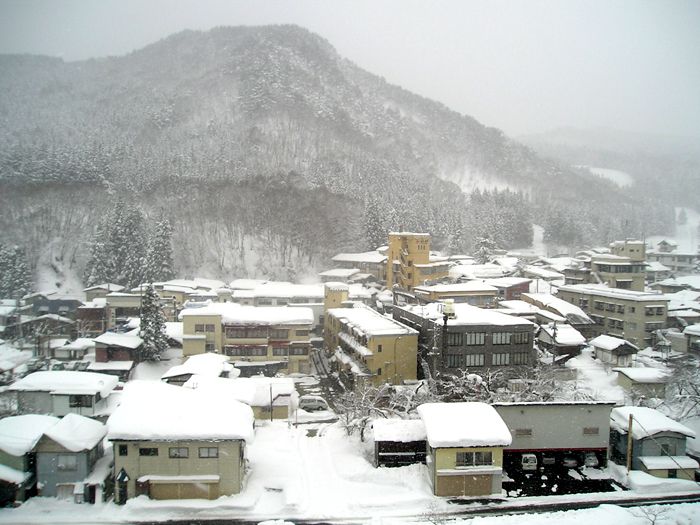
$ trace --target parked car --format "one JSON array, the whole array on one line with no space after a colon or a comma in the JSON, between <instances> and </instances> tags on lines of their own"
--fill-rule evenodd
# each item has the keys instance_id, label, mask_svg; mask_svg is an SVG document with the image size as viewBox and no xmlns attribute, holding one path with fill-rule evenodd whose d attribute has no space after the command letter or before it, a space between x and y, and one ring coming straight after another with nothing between
<instances>
[{"instance_id":1,"label":"parked car","mask_svg":"<svg viewBox=\"0 0 700 525\"><path fill-rule=\"evenodd\" d=\"M594 468L598 467L600 463L598 458L596 454L593 452L588 452L584 454L584 458L583 463L585 467Z\"/></svg>"},{"instance_id":2,"label":"parked car","mask_svg":"<svg viewBox=\"0 0 700 525\"><path fill-rule=\"evenodd\" d=\"M521 455L521 468L523 472L529 471L533 471L537 470L537 466L538 462L536 455L531 453L526 453Z\"/></svg>"},{"instance_id":3,"label":"parked car","mask_svg":"<svg viewBox=\"0 0 700 525\"><path fill-rule=\"evenodd\" d=\"M321 411L330 409L325 399L319 396L309 395L304 395L299 398L299 408L308 412Z\"/></svg>"},{"instance_id":4,"label":"parked car","mask_svg":"<svg viewBox=\"0 0 700 525\"><path fill-rule=\"evenodd\" d=\"M572 455L567 455L563 457L562 462L562 466L566 468L574 468L578 467L579 463L579 462L578 458Z\"/></svg>"}]
</instances>

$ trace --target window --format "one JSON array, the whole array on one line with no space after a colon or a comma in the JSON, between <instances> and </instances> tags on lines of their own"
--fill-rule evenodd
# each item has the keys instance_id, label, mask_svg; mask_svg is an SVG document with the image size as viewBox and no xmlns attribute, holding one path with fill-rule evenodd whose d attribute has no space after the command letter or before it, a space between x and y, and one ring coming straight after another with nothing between
<instances>
[{"instance_id":1,"label":"window","mask_svg":"<svg viewBox=\"0 0 700 525\"><path fill-rule=\"evenodd\" d=\"M124 444L120 444L118 447L118 452L119 456L127 456L128 454L128 446Z\"/></svg>"},{"instance_id":2,"label":"window","mask_svg":"<svg viewBox=\"0 0 700 525\"><path fill-rule=\"evenodd\" d=\"M460 368L461 366L461 355L457 354L447 354L447 359L446 366L449 368Z\"/></svg>"},{"instance_id":3,"label":"window","mask_svg":"<svg viewBox=\"0 0 700 525\"><path fill-rule=\"evenodd\" d=\"M59 454L57 457L57 470L64 471L73 471L77 470L77 456L72 454Z\"/></svg>"},{"instance_id":4,"label":"window","mask_svg":"<svg viewBox=\"0 0 700 525\"><path fill-rule=\"evenodd\" d=\"M456 466L460 467L492 465L492 452L488 451L489 452L456 452Z\"/></svg>"},{"instance_id":5,"label":"window","mask_svg":"<svg viewBox=\"0 0 700 525\"><path fill-rule=\"evenodd\" d=\"M510 341L514 344L524 344L529 343L530 339L530 334L527 332L517 332L513 334L512 341Z\"/></svg>"},{"instance_id":6,"label":"window","mask_svg":"<svg viewBox=\"0 0 700 525\"><path fill-rule=\"evenodd\" d=\"M510 344L511 338L513 334L509 332L498 332L493 334L493 345L501 345Z\"/></svg>"},{"instance_id":7,"label":"window","mask_svg":"<svg viewBox=\"0 0 700 525\"><path fill-rule=\"evenodd\" d=\"M636 309L635 306L629 306L628 309L630 313L635 313Z\"/></svg>"},{"instance_id":8,"label":"window","mask_svg":"<svg viewBox=\"0 0 700 525\"><path fill-rule=\"evenodd\" d=\"M448 332L447 335L447 342L448 346L461 346L462 344L462 338L463 334L461 333L454 333Z\"/></svg>"},{"instance_id":9,"label":"window","mask_svg":"<svg viewBox=\"0 0 700 525\"><path fill-rule=\"evenodd\" d=\"M293 346L289 348L289 355L308 355L309 350L307 346Z\"/></svg>"},{"instance_id":10,"label":"window","mask_svg":"<svg viewBox=\"0 0 700 525\"><path fill-rule=\"evenodd\" d=\"M377 369L377 375L380 376L382 375L382 371L381 367Z\"/></svg>"},{"instance_id":11,"label":"window","mask_svg":"<svg viewBox=\"0 0 700 525\"><path fill-rule=\"evenodd\" d=\"M205 329L205 325L203 324L195 324L195 333L204 333Z\"/></svg>"},{"instance_id":12,"label":"window","mask_svg":"<svg viewBox=\"0 0 700 525\"><path fill-rule=\"evenodd\" d=\"M264 327L250 327L246 329L246 338L267 338L267 329Z\"/></svg>"},{"instance_id":13,"label":"window","mask_svg":"<svg viewBox=\"0 0 700 525\"><path fill-rule=\"evenodd\" d=\"M289 349L286 347L273 347L273 356L287 356L289 353Z\"/></svg>"},{"instance_id":14,"label":"window","mask_svg":"<svg viewBox=\"0 0 700 525\"><path fill-rule=\"evenodd\" d=\"M498 366L501 365L508 365L510 362L510 354L508 353L495 353L493 354L492 355L492 365Z\"/></svg>"},{"instance_id":15,"label":"window","mask_svg":"<svg viewBox=\"0 0 700 525\"><path fill-rule=\"evenodd\" d=\"M378 345L377 346L377 352L380 353L382 352L382 345L380 344Z\"/></svg>"},{"instance_id":16,"label":"window","mask_svg":"<svg viewBox=\"0 0 700 525\"><path fill-rule=\"evenodd\" d=\"M532 436L532 429L530 428L517 428L516 427L515 432L516 437L523 437Z\"/></svg>"},{"instance_id":17,"label":"window","mask_svg":"<svg viewBox=\"0 0 700 525\"><path fill-rule=\"evenodd\" d=\"M625 310L625 309L624 305L616 305L616 312L624 314Z\"/></svg>"},{"instance_id":18,"label":"window","mask_svg":"<svg viewBox=\"0 0 700 525\"><path fill-rule=\"evenodd\" d=\"M218 458L219 454L219 452L218 447L199 447L199 457L202 458Z\"/></svg>"},{"instance_id":19,"label":"window","mask_svg":"<svg viewBox=\"0 0 700 525\"><path fill-rule=\"evenodd\" d=\"M663 444L660 444L660 450L662 455L671 456L675 456L676 454L676 449L675 444L672 444L667 443Z\"/></svg>"},{"instance_id":20,"label":"window","mask_svg":"<svg viewBox=\"0 0 700 525\"><path fill-rule=\"evenodd\" d=\"M209 333L214 333L215 331L215 325L213 324L206 324L205 327L205 331Z\"/></svg>"},{"instance_id":21,"label":"window","mask_svg":"<svg viewBox=\"0 0 700 525\"><path fill-rule=\"evenodd\" d=\"M484 354L465 354L465 365L468 369L468 367L480 367L484 366L485 358Z\"/></svg>"},{"instance_id":22,"label":"window","mask_svg":"<svg viewBox=\"0 0 700 525\"><path fill-rule=\"evenodd\" d=\"M594 309L597 310L604 310L604 303L600 301L594 301Z\"/></svg>"},{"instance_id":23,"label":"window","mask_svg":"<svg viewBox=\"0 0 700 525\"><path fill-rule=\"evenodd\" d=\"M211 342L205 342L205 352L214 352L215 350L215 344Z\"/></svg>"},{"instance_id":24,"label":"window","mask_svg":"<svg viewBox=\"0 0 700 525\"><path fill-rule=\"evenodd\" d=\"M259 298L257 302L258 305L272 305L272 299L268 298Z\"/></svg>"},{"instance_id":25,"label":"window","mask_svg":"<svg viewBox=\"0 0 700 525\"><path fill-rule=\"evenodd\" d=\"M598 435L599 433L599 427L584 427L583 430L583 435Z\"/></svg>"},{"instance_id":26,"label":"window","mask_svg":"<svg viewBox=\"0 0 700 525\"><path fill-rule=\"evenodd\" d=\"M296 336L308 336L309 334L309 330L296 330L295 333Z\"/></svg>"},{"instance_id":27,"label":"window","mask_svg":"<svg viewBox=\"0 0 700 525\"><path fill-rule=\"evenodd\" d=\"M243 354L243 347L237 346L225 346L224 349L224 354L227 356L242 356Z\"/></svg>"},{"instance_id":28,"label":"window","mask_svg":"<svg viewBox=\"0 0 700 525\"><path fill-rule=\"evenodd\" d=\"M139 448L139 455L142 456L158 456L158 449L154 447L150 447L148 448Z\"/></svg>"},{"instance_id":29,"label":"window","mask_svg":"<svg viewBox=\"0 0 700 525\"><path fill-rule=\"evenodd\" d=\"M271 328L269 337L272 339L288 339L289 337L289 330L285 329L272 329Z\"/></svg>"},{"instance_id":30,"label":"window","mask_svg":"<svg viewBox=\"0 0 700 525\"><path fill-rule=\"evenodd\" d=\"M245 338L245 328L239 327L229 326L225 326L225 334L226 338Z\"/></svg>"},{"instance_id":31,"label":"window","mask_svg":"<svg viewBox=\"0 0 700 525\"><path fill-rule=\"evenodd\" d=\"M189 449L186 447L169 447L169 458L189 458Z\"/></svg>"},{"instance_id":32,"label":"window","mask_svg":"<svg viewBox=\"0 0 700 525\"><path fill-rule=\"evenodd\" d=\"M93 400L92 396L88 395L69 395L69 407L73 408L82 407L93 407Z\"/></svg>"},{"instance_id":33,"label":"window","mask_svg":"<svg viewBox=\"0 0 700 525\"><path fill-rule=\"evenodd\" d=\"M485 339L485 333L468 333L463 334L465 335L465 344L469 346L484 345Z\"/></svg>"},{"instance_id":34,"label":"window","mask_svg":"<svg viewBox=\"0 0 700 525\"><path fill-rule=\"evenodd\" d=\"M527 352L517 352L512 354L512 363L518 365L524 365L529 364L529 353Z\"/></svg>"}]
</instances>

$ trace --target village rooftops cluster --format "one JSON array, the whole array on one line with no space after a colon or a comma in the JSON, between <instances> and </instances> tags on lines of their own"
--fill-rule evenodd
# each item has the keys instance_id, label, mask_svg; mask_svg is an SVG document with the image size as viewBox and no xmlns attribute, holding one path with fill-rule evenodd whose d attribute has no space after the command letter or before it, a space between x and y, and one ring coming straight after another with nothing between
<instances>
[{"instance_id":1,"label":"village rooftops cluster","mask_svg":"<svg viewBox=\"0 0 700 525\"><path fill-rule=\"evenodd\" d=\"M535 326L530 321L516 317L492 310L485 309L462 303L454 303L454 317L449 317L447 321L448 326L479 325L514 326ZM444 314L443 303L429 303L422 305L407 305L403 308L421 317L434 320L436 322L442 323Z\"/></svg>"}]
</instances>

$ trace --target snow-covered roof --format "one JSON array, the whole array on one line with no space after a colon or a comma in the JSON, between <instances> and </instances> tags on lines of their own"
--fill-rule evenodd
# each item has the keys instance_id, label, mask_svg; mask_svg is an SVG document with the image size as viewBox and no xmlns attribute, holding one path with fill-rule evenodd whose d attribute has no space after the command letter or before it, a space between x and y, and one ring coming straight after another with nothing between
<instances>
[{"instance_id":1,"label":"snow-covered roof","mask_svg":"<svg viewBox=\"0 0 700 525\"><path fill-rule=\"evenodd\" d=\"M292 378L272 378L260 376L233 379L199 375L194 375L183 386L188 389L193 389L207 394L218 399L234 399L250 406L269 406L272 397L274 406L283 406L288 404L291 397L297 393Z\"/></svg>"},{"instance_id":2,"label":"snow-covered roof","mask_svg":"<svg viewBox=\"0 0 700 525\"><path fill-rule=\"evenodd\" d=\"M420 419L414 420L392 419L377 419L372 422L374 441L410 442L426 440L426 430L424 422Z\"/></svg>"},{"instance_id":3,"label":"snow-covered roof","mask_svg":"<svg viewBox=\"0 0 700 525\"><path fill-rule=\"evenodd\" d=\"M684 425L671 419L655 409L644 407L623 406L612 409L610 418L611 422L611 427L622 434L628 434L629 416L633 416L632 432L633 438L637 440L645 438L664 432L669 432L678 433L690 437L695 437L695 432Z\"/></svg>"},{"instance_id":4,"label":"snow-covered roof","mask_svg":"<svg viewBox=\"0 0 700 525\"><path fill-rule=\"evenodd\" d=\"M522 271L527 274L536 276L545 279L553 280L556 279L564 279L565 277L562 273L536 266L532 265L527 265L523 267Z\"/></svg>"},{"instance_id":5,"label":"snow-covered roof","mask_svg":"<svg viewBox=\"0 0 700 525\"><path fill-rule=\"evenodd\" d=\"M59 322L65 324L75 324L75 320L56 314L50 314L44 314L40 316L34 317L23 318L20 322L20 324L40 322L49 320Z\"/></svg>"},{"instance_id":6,"label":"snow-covered roof","mask_svg":"<svg viewBox=\"0 0 700 525\"><path fill-rule=\"evenodd\" d=\"M390 318L386 317L375 310L360 304L355 304L354 308L339 308L329 309L327 313L340 320L347 326L349 326L355 335L377 336L392 335L410 335L417 334L418 332Z\"/></svg>"},{"instance_id":7,"label":"snow-covered roof","mask_svg":"<svg viewBox=\"0 0 700 525\"><path fill-rule=\"evenodd\" d=\"M107 332L94 339L95 344L102 344L108 346L117 346L131 349L135 349L139 347L143 344L143 340L136 335L114 333L110 332Z\"/></svg>"},{"instance_id":8,"label":"snow-covered roof","mask_svg":"<svg viewBox=\"0 0 700 525\"><path fill-rule=\"evenodd\" d=\"M254 419L252 409L245 404L233 399L224 399L214 394L203 391L175 386L159 381L146 381L138 380L127 383L122 394L121 403L107 421L109 440L221 440L242 439L252 442Z\"/></svg>"},{"instance_id":9,"label":"snow-covered roof","mask_svg":"<svg viewBox=\"0 0 700 525\"><path fill-rule=\"evenodd\" d=\"M90 362L87 370L97 372L106 371L126 371L131 370L134 366L134 360L119 361L112 360L105 362Z\"/></svg>"},{"instance_id":10,"label":"snow-covered roof","mask_svg":"<svg viewBox=\"0 0 700 525\"><path fill-rule=\"evenodd\" d=\"M327 270L319 273L318 275L322 277L337 278L348 278L359 273L360 271L359 269L351 268L337 268L335 269Z\"/></svg>"},{"instance_id":11,"label":"snow-covered roof","mask_svg":"<svg viewBox=\"0 0 700 525\"><path fill-rule=\"evenodd\" d=\"M699 467L698 461L688 456L641 456L638 458L647 470L683 469L695 470Z\"/></svg>"},{"instance_id":12,"label":"snow-covered roof","mask_svg":"<svg viewBox=\"0 0 700 525\"><path fill-rule=\"evenodd\" d=\"M696 324L685 327L683 331L683 334L687 336L689 335L696 336L700 336L700 324Z\"/></svg>"},{"instance_id":13,"label":"snow-covered roof","mask_svg":"<svg viewBox=\"0 0 700 525\"><path fill-rule=\"evenodd\" d=\"M75 452L92 449L103 439L107 432L106 426L98 421L76 414L70 414L66 415L58 422L44 432L45 435L68 450Z\"/></svg>"},{"instance_id":14,"label":"snow-covered roof","mask_svg":"<svg viewBox=\"0 0 700 525\"><path fill-rule=\"evenodd\" d=\"M264 280L254 279L236 279L230 282L229 287L233 290L251 290L259 286L268 282L269 281Z\"/></svg>"},{"instance_id":15,"label":"snow-covered roof","mask_svg":"<svg viewBox=\"0 0 700 525\"><path fill-rule=\"evenodd\" d=\"M660 369L647 367L623 367L619 368L615 368L612 370L626 376L633 381L637 383L665 383L668 378L668 373L665 371Z\"/></svg>"},{"instance_id":16,"label":"snow-covered roof","mask_svg":"<svg viewBox=\"0 0 700 525\"><path fill-rule=\"evenodd\" d=\"M122 291L126 288L118 284L110 283L103 283L98 285L93 286L83 289L83 292L86 292L96 290L102 290L110 292L118 292Z\"/></svg>"},{"instance_id":17,"label":"snow-covered roof","mask_svg":"<svg viewBox=\"0 0 700 525\"><path fill-rule=\"evenodd\" d=\"M507 300L503 301L499 301L498 304L499 308L502 308L510 310L521 313L536 313L540 311L538 307L532 304L522 300Z\"/></svg>"},{"instance_id":18,"label":"snow-covered roof","mask_svg":"<svg viewBox=\"0 0 700 525\"><path fill-rule=\"evenodd\" d=\"M671 278L659 281L654 285L663 286L681 286L689 288L693 290L700 290L700 275L690 275L688 276L680 276L675 278Z\"/></svg>"},{"instance_id":19,"label":"snow-covered roof","mask_svg":"<svg viewBox=\"0 0 700 525\"><path fill-rule=\"evenodd\" d=\"M499 277L501 278L487 279L483 281L487 284L499 288L507 288L520 285L532 283L532 279L527 278L513 277Z\"/></svg>"},{"instance_id":20,"label":"snow-covered roof","mask_svg":"<svg viewBox=\"0 0 700 525\"><path fill-rule=\"evenodd\" d=\"M235 303L213 303L202 308L186 309L179 314L181 319L188 316L221 316L222 324L233 325L246 325L250 324L263 325L298 325L313 324L315 319L312 309L305 307L261 307L242 305Z\"/></svg>"},{"instance_id":21,"label":"snow-covered roof","mask_svg":"<svg viewBox=\"0 0 700 525\"><path fill-rule=\"evenodd\" d=\"M354 253L340 253L331 258L335 262L366 263L377 264L381 264L385 263L387 258L386 256L376 251L368 251L370 252Z\"/></svg>"},{"instance_id":22,"label":"snow-covered roof","mask_svg":"<svg viewBox=\"0 0 700 525\"><path fill-rule=\"evenodd\" d=\"M455 317L447 320L448 326L483 325L510 326L534 326L532 322L524 319L487 309L477 307L464 303L454 303L454 309ZM424 305L407 305L402 308L427 319L431 319L442 324L443 322L443 303L429 303Z\"/></svg>"},{"instance_id":23,"label":"snow-covered roof","mask_svg":"<svg viewBox=\"0 0 700 525\"><path fill-rule=\"evenodd\" d=\"M658 261L648 261L650 262L646 262L646 271L655 272L671 272L670 268L669 268Z\"/></svg>"},{"instance_id":24,"label":"snow-covered roof","mask_svg":"<svg viewBox=\"0 0 700 525\"><path fill-rule=\"evenodd\" d=\"M547 333L556 344L567 346L582 346L586 344L586 339L580 332L570 325L562 323L551 323L541 327L543 331ZM556 325L556 337L554 337L555 329Z\"/></svg>"},{"instance_id":25,"label":"snow-covered roof","mask_svg":"<svg viewBox=\"0 0 700 525\"><path fill-rule=\"evenodd\" d=\"M95 344L93 339L87 338L78 338L73 341L71 341L62 346L61 348L69 350L88 350L94 348Z\"/></svg>"},{"instance_id":26,"label":"snow-covered roof","mask_svg":"<svg viewBox=\"0 0 700 525\"><path fill-rule=\"evenodd\" d=\"M461 402L459 403L428 403L420 405L417 410L425 425L428 444L433 448L452 447L507 446L513 441L507 426L496 410L488 404L479 402Z\"/></svg>"},{"instance_id":27,"label":"snow-covered roof","mask_svg":"<svg viewBox=\"0 0 700 525\"><path fill-rule=\"evenodd\" d=\"M450 268L449 273L450 278L455 279L463 278L470 279L481 279L503 277L508 275L513 272L513 269L494 264L458 264Z\"/></svg>"},{"instance_id":28,"label":"snow-covered roof","mask_svg":"<svg viewBox=\"0 0 700 525\"><path fill-rule=\"evenodd\" d=\"M446 284L439 284L427 286L418 286L414 287L414 292L435 293L450 293L473 292L487 292L494 296L498 290L496 287L485 283L482 281L474 280L462 283Z\"/></svg>"},{"instance_id":29,"label":"snow-covered roof","mask_svg":"<svg viewBox=\"0 0 700 525\"><path fill-rule=\"evenodd\" d=\"M190 356L183 364L172 367L161 376L161 380L188 374L195 375L206 375L216 377L220 376L222 372L229 372L233 370L233 366L229 361L228 357L220 354L210 353L206 353Z\"/></svg>"},{"instance_id":30,"label":"snow-covered roof","mask_svg":"<svg viewBox=\"0 0 700 525\"><path fill-rule=\"evenodd\" d=\"M84 302L78 309L101 309L106 307L106 298L102 297L100 298L96 298L91 301Z\"/></svg>"},{"instance_id":31,"label":"snow-covered roof","mask_svg":"<svg viewBox=\"0 0 700 525\"><path fill-rule=\"evenodd\" d=\"M532 293L528 292L521 295L525 300L534 304L540 304L545 308L550 310L558 314L575 324L592 324L593 322L587 314L579 307L564 300L547 293Z\"/></svg>"},{"instance_id":32,"label":"snow-covered roof","mask_svg":"<svg viewBox=\"0 0 700 525\"><path fill-rule=\"evenodd\" d=\"M45 391L58 394L75 393L93 394L98 393L105 399L116 386L118 381L118 377L105 374L76 371L39 371L28 375L11 385L8 389L18 391Z\"/></svg>"},{"instance_id":33,"label":"snow-covered roof","mask_svg":"<svg viewBox=\"0 0 700 525\"><path fill-rule=\"evenodd\" d=\"M612 351L625 344L637 349L637 347L628 341L624 339L611 336L607 335L600 335L590 341L590 345L605 350Z\"/></svg>"},{"instance_id":34,"label":"snow-covered roof","mask_svg":"<svg viewBox=\"0 0 700 525\"><path fill-rule=\"evenodd\" d=\"M32 472L23 472L12 468L5 465L0 465L0 479L7 482L18 485L26 481L32 476Z\"/></svg>"},{"instance_id":35,"label":"snow-covered roof","mask_svg":"<svg viewBox=\"0 0 700 525\"><path fill-rule=\"evenodd\" d=\"M660 301L663 305L667 301L666 297L661 293L645 292L615 288L610 288L605 285L599 284L576 284L574 285L565 285L559 286L559 290L611 298L617 298L634 301Z\"/></svg>"},{"instance_id":36,"label":"snow-covered roof","mask_svg":"<svg viewBox=\"0 0 700 525\"><path fill-rule=\"evenodd\" d=\"M0 419L0 449L6 453L13 456L22 456L31 451L47 429L56 424L60 420L56 417L47 415L39 415L30 414L26 415L12 416Z\"/></svg>"}]
</instances>

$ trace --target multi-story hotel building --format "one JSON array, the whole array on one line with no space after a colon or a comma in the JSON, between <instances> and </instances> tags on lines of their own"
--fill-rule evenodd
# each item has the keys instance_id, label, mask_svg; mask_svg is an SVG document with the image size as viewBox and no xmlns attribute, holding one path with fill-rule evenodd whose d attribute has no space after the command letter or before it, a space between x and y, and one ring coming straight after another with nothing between
<instances>
[{"instance_id":1,"label":"multi-story hotel building","mask_svg":"<svg viewBox=\"0 0 700 525\"><path fill-rule=\"evenodd\" d=\"M581 284L577 285L565 285L559 288L557 297L578 306L583 310L595 321L600 333L623 338L635 345L642 347L654 344L654 331L666 327L668 300L663 294L611 288L602 285Z\"/></svg>"},{"instance_id":2,"label":"multi-story hotel building","mask_svg":"<svg viewBox=\"0 0 700 525\"><path fill-rule=\"evenodd\" d=\"M430 257L430 235L426 233L389 232L389 242L387 252L387 267L386 274L387 288L392 288L395 284L406 290L411 290L416 286L437 281L449 275L450 262L445 257Z\"/></svg>"}]
</instances>

